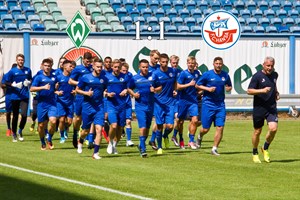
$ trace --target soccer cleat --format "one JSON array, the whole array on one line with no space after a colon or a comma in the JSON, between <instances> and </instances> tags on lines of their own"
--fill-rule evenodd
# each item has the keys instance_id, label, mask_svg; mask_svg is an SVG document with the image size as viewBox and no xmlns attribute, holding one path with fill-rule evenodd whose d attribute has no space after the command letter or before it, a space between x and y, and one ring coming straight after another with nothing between
<instances>
[{"instance_id":1,"label":"soccer cleat","mask_svg":"<svg viewBox=\"0 0 300 200\"><path fill-rule=\"evenodd\" d=\"M68 139L68 133L65 129L64 134L64 138L67 139Z\"/></svg>"},{"instance_id":2,"label":"soccer cleat","mask_svg":"<svg viewBox=\"0 0 300 200\"><path fill-rule=\"evenodd\" d=\"M110 142L107 147L107 152L108 154L112 154L113 152L113 146Z\"/></svg>"},{"instance_id":3,"label":"soccer cleat","mask_svg":"<svg viewBox=\"0 0 300 200\"><path fill-rule=\"evenodd\" d=\"M18 141L22 141L20 142L24 141L24 139L20 134L18 138L20 140Z\"/></svg>"},{"instance_id":4,"label":"soccer cleat","mask_svg":"<svg viewBox=\"0 0 300 200\"><path fill-rule=\"evenodd\" d=\"M163 138L165 148L168 149L170 147L169 138Z\"/></svg>"},{"instance_id":5,"label":"soccer cleat","mask_svg":"<svg viewBox=\"0 0 300 200\"><path fill-rule=\"evenodd\" d=\"M261 163L261 162L258 155L253 155L252 158L254 163Z\"/></svg>"},{"instance_id":6,"label":"soccer cleat","mask_svg":"<svg viewBox=\"0 0 300 200\"><path fill-rule=\"evenodd\" d=\"M12 142L17 142L18 140L17 141L17 136L15 134L11 134L13 135L12 138L13 138Z\"/></svg>"},{"instance_id":7,"label":"soccer cleat","mask_svg":"<svg viewBox=\"0 0 300 200\"><path fill-rule=\"evenodd\" d=\"M158 150L158 149L155 142L153 141L149 141L149 145L151 146L153 150Z\"/></svg>"},{"instance_id":8,"label":"soccer cleat","mask_svg":"<svg viewBox=\"0 0 300 200\"><path fill-rule=\"evenodd\" d=\"M54 146L52 142L47 142L48 146L49 149L52 150L54 149Z\"/></svg>"},{"instance_id":9,"label":"soccer cleat","mask_svg":"<svg viewBox=\"0 0 300 200\"><path fill-rule=\"evenodd\" d=\"M92 157L93 159L97 160L101 159L101 156L100 158L99 153L94 153Z\"/></svg>"},{"instance_id":10,"label":"soccer cleat","mask_svg":"<svg viewBox=\"0 0 300 200\"><path fill-rule=\"evenodd\" d=\"M7 129L6 134L7 137L10 137L12 133L10 129Z\"/></svg>"},{"instance_id":11,"label":"soccer cleat","mask_svg":"<svg viewBox=\"0 0 300 200\"><path fill-rule=\"evenodd\" d=\"M130 147L134 146L134 144L131 140L127 140L126 144L127 148L129 145Z\"/></svg>"},{"instance_id":12,"label":"soccer cleat","mask_svg":"<svg viewBox=\"0 0 300 200\"><path fill-rule=\"evenodd\" d=\"M118 154L117 148L113 146L113 154L116 154L114 155Z\"/></svg>"},{"instance_id":13,"label":"soccer cleat","mask_svg":"<svg viewBox=\"0 0 300 200\"><path fill-rule=\"evenodd\" d=\"M220 156L220 154L219 154L217 149L212 149L211 152L211 154L216 156Z\"/></svg>"},{"instance_id":14,"label":"soccer cleat","mask_svg":"<svg viewBox=\"0 0 300 200\"><path fill-rule=\"evenodd\" d=\"M35 126L34 122L33 125L32 123L29 130L31 131L29 132L33 132L35 127Z\"/></svg>"},{"instance_id":15,"label":"soccer cleat","mask_svg":"<svg viewBox=\"0 0 300 200\"><path fill-rule=\"evenodd\" d=\"M163 151L160 147L157 151L157 154L163 154Z\"/></svg>"},{"instance_id":16,"label":"soccer cleat","mask_svg":"<svg viewBox=\"0 0 300 200\"><path fill-rule=\"evenodd\" d=\"M268 150L264 150L262 146L261 150L263 154L265 162L270 163L270 156Z\"/></svg>"},{"instance_id":17,"label":"soccer cleat","mask_svg":"<svg viewBox=\"0 0 300 200\"><path fill-rule=\"evenodd\" d=\"M188 148L189 147L194 150L198 149L197 148L196 144L193 142L189 142L188 144Z\"/></svg>"},{"instance_id":18,"label":"soccer cleat","mask_svg":"<svg viewBox=\"0 0 300 200\"><path fill-rule=\"evenodd\" d=\"M82 152L82 147L83 145L82 144L78 142L77 147L77 153L81 154Z\"/></svg>"},{"instance_id":19,"label":"soccer cleat","mask_svg":"<svg viewBox=\"0 0 300 200\"><path fill-rule=\"evenodd\" d=\"M179 146L180 146L176 137L173 136L171 139L171 140L174 144L174 145L178 147Z\"/></svg>"},{"instance_id":20,"label":"soccer cleat","mask_svg":"<svg viewBox=\"0 0 300 200\"><path fill-rule=\"evenodd\" d=\"M66 139L63 137L61 137L60 142L61 144L65 143Z\"/></svg>"},{"instance_id":21,"label":"soccer cleat","mask_svg":"<svg viewBox=\"0 0 300 200\"><path fill-rule=\"evenodd\" d=\"M137 147L140 153L140 155L142 158L146 158L147 156L147 155L146 151L142 151L142 150L139 145Z\"/></svg>"},{"instance_id":22,"label":"soccer cleat","mask_svg":"<svg viewBox=\"0 0 300 200\"><path fill-rule=\"evenodd\" d=\"M46 150L46 145L44 144L41 145L41 149L42 151Z\"/></svg>"},{"instance_id":23,"label":"soccer cleat","mask_svg":"<svg viewBox=\"0 0 300 200\"><path fill-rule=\"evenodd\" d=\"M180 142L180 149L185 149L185 145L183 140L181 141Z\"/></svg>"},{"instance_id":24,"label":"soccer cleat","mask_svg":"<svg viewBox=\"0 0 300 200\"><path fill-rule=\"evenodd\" d=\"M199 148L201 148L202 142L202 137L200 140L200 135L198 135L196 142L196 146Z\"/></svg>"}]
</instances>

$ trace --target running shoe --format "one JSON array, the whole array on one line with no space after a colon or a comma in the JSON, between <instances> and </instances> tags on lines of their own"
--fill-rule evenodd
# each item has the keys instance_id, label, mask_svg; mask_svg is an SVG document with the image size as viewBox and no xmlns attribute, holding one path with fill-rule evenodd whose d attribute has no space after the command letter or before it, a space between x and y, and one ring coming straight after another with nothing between
<instances>
[{"instance_id":1,"label":"running shoe","mask_svg":"<svg viewBox=\"0 0 300 200\"><path fill-rule=\"evenodd\" d=\"M171 140L174 144L174 145L178 147L179 146L180 146L176 137L174 135L171 139Z\"/></svg>"},{"instance_id":2,"label":"running shoe","mask_svg":"<svg viewBox=\"0 0 300 200\"><path fill-rule=\"evenodd\" d=\"M270 155L268 151L269 150L264 150L262 146L261 150L263 154L265 162L270 163Z\"/></svg>"},{"instance_id":3,"label":"running shoe","mask_svg":"<svg viewBox=\"0 0 300 200\"><path fill-rule=\"evenodd\" d=\"M260 159L258 155L253 155L252 158L254 163L261 163Z\"/></svg>"}]
</instances>

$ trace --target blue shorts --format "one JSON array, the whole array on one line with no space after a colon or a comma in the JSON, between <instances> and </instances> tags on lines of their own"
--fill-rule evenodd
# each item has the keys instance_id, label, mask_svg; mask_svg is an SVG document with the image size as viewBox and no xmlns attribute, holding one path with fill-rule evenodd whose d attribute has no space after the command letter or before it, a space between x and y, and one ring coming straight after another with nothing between
<instances>
[{"instance_id":1,"label":"blue shorts","mask_svg":"<svg viewBox=\"0 0 300 200\"><path fill-rule=\"evenodd\" d=\"M202 100L198 100L198 121L201 121L202 119Z\"/></svg>"},{"instance_id":2,"label":"blue shorts","mask_svg":"<svg viewBox=\"0 0 300 200\"><path fill-rule=\"evenodd\" d=\"M12 112L12 103L10 97L7 98L5 95L5 106L6 112Z\"/></svg>"},{"instance_id":3,"label":"blue shorts","mask_svg":"<svg viewBox=\"0 0 300 200\"><path fill-rule=\"evenodd\" d=\"M136 107L136 116L138 123L139 128L150 128L152 120L153 113L153 109L149 110L140 109Z\"/></svg>"},{"instance_id":4,"label":"blue shorts","mask_svg":"<svg viewBox=\"0 0 300 200\"><path fill-rule=\"evenodd\" d=\"M94 123L94 125L97 125L104 126L104 105L102 104L97 107L95 109L95 107L83 105L82 120L82 129L90 129L92 123Z\"/></svg>"},{"instance_id":5,"label":"blue shorts","mask_svg":"<svg viewBox=\"0 0 300 200\"><path fill-rule=\"evenodd\" d=\"M107 98L103 98L104 106L104 112L107 113Z\"/></svg>"},{"instance_id":6,"label":"blue shorts","mask_svg":"<svg viewBox=\"0 0 300 200\"><path fill-rule=\"evenodd\" d=\"M127 106L126 109L126 119L130 119L131 121L132 117L132 106L130 105L131 106Z\"/></svg>"},{"instance_id":7,"label":"blue shorts","mask_svg":"<svg viewBox=\"0 0 300 200\"><path fill-rule=\"evenodd\" d=\"M108 119L111 124L113 123L117 123L118 126L124 127L126 123L126 109L116 109L112 107L108 106L107 109L108 115Z\"/></svg>"},{"instance_id":8,"label":"blue shorts","mask_svg":"<svg viewBox=\"0 0 300 200\"><path fill-rule=\"evenodd\" d=\"M69 105L63 105L62 103L58 102L57 103L57 110L58 114L57 115L58 117L62 117L65 116L69 118L73 118L74 110L74 106L73 104Z\"/></svg>"},{"instance_id":9,"label":"blue shorts","mask_svg":"<svg viewBox=\"0 0 300 200\"><path fill-rule=\"evenodd\" d=\"M56 117L57 115L57 108L55 104L51 104L43 102L39 102L37 105L37 109L38 123L43 122L47 120L51 117Z\"/></svg>"},{"instance_id":10,"label":"blue shorts","mask_svg":"<svg viewBox=\"0 0 300 200\"><path fill-rule=\"evenodd\" d=\"M81 96L80 97L76 96L75 101L75 112L76 116L81 116L82 114L82 107L84 98Z\"/></svg>"},{"instance_id":11,"label":"blue shorts","mask_svg":"<svg viewBox=\"0 0 300 200\"><path fill-rule=\"evenodd\" d=\"M179 100L177 100L174 106L174 113L178 113L178 110Z\"/></svg>"},{"instance_id":12,"label":"blue shorts","mask_svg":"<svg viewBox=\"0 0 300 200\"><path fill-rule=\"evenodd\" d=\"M187 116L188 113L190 117L197 116L198 116L198 107L197 103L189 104L183 103L181 102L178 106L178 114L177 118L185 120Z\"/></svg>"},{"instance_id":13,"label":"blue shorts","mask_svg":"<svg viewBox=\"0 0 300 200\"><path fill-rule=\"evenodd\" d=\"M203 103L202 110L202 116L204 116L206 117L202 118L202 127L206 129L209 129L211 126L212 122L214 122L214 126L219 126L223 127L225 124L226 117L226 113L225 106L223 106L216 108L212 108L204 104Z\"/></svg>"},{"instance_id":14,"label":"blue shorts","mask_svg":"<svg viewBox=\"0 0 300 200\"><path fill-rule=\"evenodd\" d=\"M174 124L174 105L160 105L156 103L154 105L154 114L156 122L156 124L160 125L165 124Z\"/></svg>"}]
</instances>

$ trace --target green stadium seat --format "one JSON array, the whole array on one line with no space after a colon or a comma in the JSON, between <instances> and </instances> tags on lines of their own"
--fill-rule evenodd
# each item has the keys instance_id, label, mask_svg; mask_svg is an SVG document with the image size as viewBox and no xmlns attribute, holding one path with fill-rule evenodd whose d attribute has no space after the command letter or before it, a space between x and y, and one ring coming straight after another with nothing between
<instances>
[{"instance_id":1,"label":"green stadium seat","mask_svg":"<svg viewBox=\"0 0 300 200\"><path fill-rule=\"evenodd\" d=\"M61 15L58 15L54 17L54 21L58 26L62 24L67 24L67 20L66 17L65 17Z\"/></svg>"},{"instance_id":2,"label":"green stadium seat","mask_svg":"<svg viewBox=\"0 0 300 200\"><path fill-rule=\"evenodd\" d=\"M100 25L99 30L101 32L112 32L112 28L111 25L105 24L107 25L104 24L102 25Z\"/></svg>"},{"instance_id":3,"label":"green stadium seat","mask_svg":"<svg viewBox=\"0 0 300 200\"><path fill-rule=\"evenodd\" d=\"M111 16L107 17L107 19L108 23L112 26L116 25L120 25L120 22L118 17L116 16Z\"/></svg>"},{"instance_id":4,"label":"green stadium seat","mask_svg":"<svg viewBox=\"0 0 300 200\"><path fill-rule=\"evenodd\" d=\"M107 1L109 0L97 0L97 4L101 9L105 8L109 8L110 6L109 2Z\"/></svg>"},{"instance_id":5,"label":"green stadium seat","mask_svg":"<svg viewBox=\"0 0 300 200\"><path fill-rule=\"evenodd\" d=\"M22 31L32 31L30 24L26 23L22 23L24 24L19 24L19 30Z\"/></svg>"},{"instance_id":6,"label":"green stadium seat","mask_svg":"<svg viewBox=\"0 0 300 200\"><path fill-rule=\"evenodd\" d=\"M36 10L40 7L43 7L44 5L44 1L42 0L32 0L32 3L34 7Z\"/></svg>"},{"instance_id":7,"label":"green stadium seat","mask_svg":"<svg viewBox=\"0 0 300 200\"><path fill-rule=\"evenodd\" d=\"M95 19L95 23L97 27L100 27L100 25L107 24L107 20L105 16L96 16Z\"/></svg>"},{"instance_id":8,"label":"green stadium seat","mask_svg":"<svg viewBox=\"0 0 300 200\"><path fill-rule=\"evenodd\" d=\"M54 19L53 19L52 15L42 15L41 18L42 22L46 25L45 26L48 24L53 24L54 23Z\"/></svg>"},{"instance_id":9,"label":"green stadium seat","mask_svg":"<svg viewBox=\"0 0 300 200\"><path fill-rule=\"evenodd\" d=\"M110 16L114 16L115 14L112 8L103 8L102 11L103 15L107 18Z\"/></svg>"},{"instance_id":10,"label":"green stadium seat","mask_svg":"<svg viewBox=\"0 0 300 200\"><path fill-rule=\"evenodd\" d=\"M65 31L67 28L68 24L60 24L58 25L59 31Z\"/></svg>"},{"instance_id":11,"label":"green stadium seat","mask_svg":"<svg viewBox=\"0 0 300 200\"><path fill-rule=\"evenodd\" d=\"M41 7L40 6L37 10L37 14L41 17L44 15L48 15L49 13L48 8L45 6Z\"/></svg>"},{"instance_id":12,"label":"green stadium seat","mask_svg":"<svg viewBox=\"0 0 300 200\"><path fill-rule=\"evenodd\" d=\"M57 1L55 0L45 0L45 4L46 4L48 8L54 7L58 7Z\"/></svg>"},{"instance_id":13,"label":"green stadium seat","mask_svg":"<svg viewBox=\"0 0 300 200\"><path fill-rule=\"evenodd\" d=\"M60 8L58 7L53 7L49 8L49 10L50 14L54 17L58 15L62 15L62 12Z\"/></svg>"},{"instance_id":14,"label":"green stadium seat","mask_svg":"<svg viewBox=\"0 0 300 200\"><path fill-rule=\"evenodd\" d=\"M56 24L52 24L50 23L45 25L46 29L46 31L59 31L58 25Z\"/></svg>"},{"instance_id":15,"label":"green stadium seat","mask_svg":"<svg viewBox=\"0 0 300 200\"><path fill-rule=\"evenodd\" d=\"M91 8L90 12L91 16L91 21L94 25L95 19L96 16L101 16L102 14L102 12L100 8L98 7L93 7L95 8Z\"/></svg>"},{"instance_id":16,"label":"green stadium seat","mask_svg":"<svg viewBox=\"0 0 300 200\"><path fill-rule=\"evenodd\" d=\"M125 29L123 25L113 25L112 28L113 32L125 32Z\"/></svg>"}]
</instances>

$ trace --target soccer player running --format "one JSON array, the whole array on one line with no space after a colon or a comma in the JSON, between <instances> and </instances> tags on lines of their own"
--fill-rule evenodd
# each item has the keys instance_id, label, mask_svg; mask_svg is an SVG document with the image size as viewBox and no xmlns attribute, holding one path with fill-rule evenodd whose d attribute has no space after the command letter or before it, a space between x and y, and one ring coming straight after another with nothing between
<instances>
[{"instance_id":1,"label":"soccer player running","mask_svg":"<svg viewBox=\"0 0 300 200\"><path fill-rule=\"evenodd\" d=\"M156 93L155 96L154 114L156 122L157 128L156 134L157 142L158 147L157 154L163 154L162 147L162 136L164 139L165 148L169 148L169 141L168 134L172 131L174 122L174 112L175 100L174 96L178 95L177 94L176 89L176 71L172 68L168 66L169 58L167 54L160 54L160 58L159 60L160 64L160 68L159 68L152 73L157 76L162 86L162 90L160 93ZM164 134L162 135L164 124L165 124Z\"/></svg>"},{"instance_id":2,"label":"soccer player running","mask_svg":"<svg viewBox=\"0 0 300 200\"><path fill-rule=\"evenodd\" d=\"M231 80L228 73L222 70L223 64L223 59L220 57L214 57L213 63L214 69L208 71L203 74L198 81L196 87L198 89L203 90L202 111L202 119L202 127L199 134L197 143L198 143L200 149L203 137L210 129L212 123L213 121L216 128L214 139L214 144L212 148L211 153L213 155L219 156L218 147L220 143L223 136L223 132L226 118L225 101L224 103L225 97L225 91L227 92L231 91L232 87Z\"/></svg>"},{"instance_id":3,"label":"soccer player running","mask_svg":"<svg viewBox=\"0 0 300 200\"><path fill-rule=\"evenodd\" d=\"M254 131L252 136L253 154L253 163L261 163L259 158L258 153L259 138L262 131L262 127L264 126L264 120L266 119L268 126L268 131L266 137L266 141L261 149L264 156L264 160L268 163L270 162L270 157L268 149L276 134L278 126L277 99L279 101L279 95L276 84L278 76L278 73L274 71L275 58L269 56L264 59L263 68L262 70L255 73L252 78L248 87L247 93L250 95L254 95L253 108L253 121Z\"/></svg>"},{"instance_id":4,"label":"soccer player running","mask_svg":"<svg viewBox=\"0 0 300 200\"><path fill-rule=\"evenodd\" d=\"M105 73L108 80L107 92L104 93L107 98L107 105L108 119L110 123L109 136L110 140L107 149L107 154L118 154L116 147L118 142L120 141L121 135L126 122L126 110L127 90L128 76L120 72L121 68L121 63L118 59L112 60L112 73Z\"/></svg>"},{"instance_id":5,"label":"soccer player running","mask_svg":"<svg viewBox=\"0 0 300 200\"><path fill-rule=\"evenodd\" d=\"M175 146L181 146L180 147L180 148L184 148L184 142L182 147L178 142L177 137L178 129L178 125L179 119L177 118L178 112L179 96L179 92L176 97L176 101L174 111L175 112L174 117L174 130L173 135L171 139L171 142L172 140ZM183 70L179 68L179 57L175 55L172 55L170 58L170 63L171 67L175 69L177 73L177 75L175 76L179 77L179 76L182 71Z\"/></svg>"},{"instance_id":6,"label":"soccer player running","mask_svg":"<svg viewBox=\"0 0 300 200\"><path fill-rule=\"evenodd\" d=\"M177 80L177 89L180 91L178 107L178 116L179 122L178 126L180 141L180 147L184 149L183 130L183 124L185 119L186 119L188 112L191 119L189 126L189 141L188 146L192 149L197 149L194 139L195 133L197 129L198 117L198 110L197 89L194 87L200 76L199 70L195 70L196 60L192 55L187 58L187 69L181 72Z\"/></svg>"},{"instance_id":7,"label":"soccer player running","mask_svg":"<svg viewBox=\"0 0 300 200\"><path fill-rule=\"evenodd\" d=\"M60 73L57 77L58 84L57 89L59 91L59 95L57 97L57 107L59 122L59 127L61 139L60 138L60 143L65 143L66 138L65 137L65 130L69 127L71 126L73 118L74 110L74 103L75 87L71 85L68 83L70 76L71 73L73 69L72 66L72 62L68 60L63 60L65 61L62 63L63 71L61 75Z\"/></svg>"},{"instance_id":8,"label":"soccer player running","mask_svg":"<svg viewBox=\"0 0 300 200\"><path fill-rule=\"evenodd\" d=\"M7 86L11 86L11 99L13 116L12 121L12 130L13 142L17 142L17 127L20 110L21 110L21 120L19 126L18 134L18 138L21 142L22 141L24 140L22 132L26 124L27 118L27 114L29 99L29 87L31 83L32 78L32 74L30 69L28 67L24 67L24 60L25 58L23 54L17 54L16 56L16 60L17 66L11 69L7 74L5 85Z\"/></svg>"},{"instance_id":9,"label":"soccer player running","mask_svg":"<svg viewBox=\"0 0 300 200\"><path fill-rule=\"evenodd\" d=\"M93 62L93 72L85 75L80 78L78 85L76 89L78 93L84 96L82 108L83 108L82 113L82 130L78 141L78 145L77 152L82 154L82 148L84 140L90 130L92 123L95 125L96 135L94 143L94 148L93 159L102 159L99 155L99 150L102 137L102 128L104 124L104 106L103 97L104 91L107 86L107 80L103 71L102 73L102 68L103 62L99 58L95 58Z\"/></svg>"},{"instance_id":10,"label":"soccer player running","mask_svg":"<svg viewBox=\"0 0 300 200\"><path fill-rule=\"evenodd\" d=\"M52 138L56 128L56 121L57 111L56 102L55 91L55 87L57 80L56 76L51 73L52 67L52 62L49 58L45 58L42 62L43 73L36 76L33 81L32 85L29 92L37 92L37 99L38 103L37 106L38 126L38 130L41 143L41 150L46 150L45 134L45 130L48 126L48 121L51 127L48 129L49 133L47 140L48 148L51 150L55 148L52 142ZM58 92L56 94L59 95L62 93Z\"/></svg>"},{"instance_id":11,"label":"soccer player running","mask_svg":"<svg viewBox=\"0 0 300 200\"><path fill-rule=\"evenodd\" d=\"M79 77L80 79L83 75L88 74L92 72L92 68L91 64L92 60L92 54L89 52L85 52L83 56L83 64L81 65L76 66L74 70L72 71L70 76L69 83L71 85L76 86L78 85ZM74 148L77 148L77 143L78 131L79 131L82 120L81 113L82 115L82 110L83 96L80 94L76 94L75 101L75 115L76 115L73 120L73 144Z\"/></svg>"},{"instance_id":12,"label":"soccer player running","mask_svg":"<svg viewBox=\"0 0 300 200\"><path fill-rule=\"evenodd\" d=\"M151 73L153 72L161 66L158 64L160 55L160 52L158 50L154 49L155 50L151 50L150 53L149 70L148 68L149 73ZM157 150L158 149L156 143L155 143L157 127L155 123L154 122L152 129L152 133L151 137L149 141L149 145L151 146L153 150Z\"/></svg>"},{"instance_id":13,"label":"soccer player running","mask_svg":"<svg viewBox=\"0 0 300 200\"><path fill-rule=\"evenodd\" d=\"M146 148L146 142L151 124L154 108L154 94L160 91L162 88L159 82L158 77L149 73L149 62L143 58L139 63L139 69L140 73L133 76L133 78L129 81L128 86L128 91L135 99L135 110L138 123L140 131L140 135L139 137L140 143L138 147L140 154L143 158L147 157Z\"/></svg>"},{"instance_id":14,"label":"soccer player running","mask_svg":"<svg viewBox=\"0 0 300 200\"><path fill-rule=\"evenodd\" d=\"M131 96L129 95L127 95L126 106L126 127L125 125L126 130L126 134L127 138L126 145L127 146L131 147L135 145L134 144L131 139L132 131L131 121L132 119L132 107ZM129 80L133 77L132 73L127 70L129 70L129 66L128 63L125 62L121 64L121 73L122 73L128 76L128 80ZM123 133L123 130L122 131Z\"/></svg>"}]
</instances>

